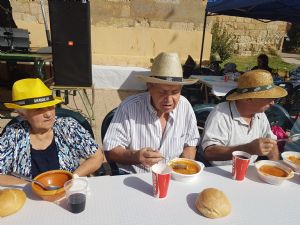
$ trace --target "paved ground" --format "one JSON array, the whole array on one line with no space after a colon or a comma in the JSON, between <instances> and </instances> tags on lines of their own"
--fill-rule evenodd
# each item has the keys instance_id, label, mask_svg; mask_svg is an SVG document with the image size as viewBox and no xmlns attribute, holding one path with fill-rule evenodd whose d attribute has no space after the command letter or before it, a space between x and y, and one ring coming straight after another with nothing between
<instances>
[{"instance_id":1,"label":"paved ground","mask_svg":"<svg viewBox=\"0 0 300 225\"><path fill-rule=\"evenodd\" d=\"M299 65L300 65L300 56L299 54L285 53L279 53L280 57L281 55L282 60L288 63Z\"/></svg>"}]
</instances>

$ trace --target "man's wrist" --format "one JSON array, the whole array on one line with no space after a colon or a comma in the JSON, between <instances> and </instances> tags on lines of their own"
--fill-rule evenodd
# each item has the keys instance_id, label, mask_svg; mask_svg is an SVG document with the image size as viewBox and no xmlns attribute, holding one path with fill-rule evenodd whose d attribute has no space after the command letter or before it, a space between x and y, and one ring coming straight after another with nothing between
<instances>
[{"instance_id":1,"label":"man's wrist","mask_svg":"<svg viewBox=\"0 0 300 225\"><path fill-rule=\"evenodd\" d=\"M133 159L133 164L136 165L141 164L140 159L140 152L136 150L132 150L130 151L131 157L132 161Z\"/></svg>"}]
</instances>

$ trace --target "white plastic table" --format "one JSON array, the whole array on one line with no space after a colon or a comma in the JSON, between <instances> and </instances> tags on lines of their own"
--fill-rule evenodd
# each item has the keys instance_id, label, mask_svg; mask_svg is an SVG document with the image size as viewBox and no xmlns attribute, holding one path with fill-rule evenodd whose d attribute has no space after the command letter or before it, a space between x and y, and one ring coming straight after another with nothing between
<instances>
[{"instance_id":1,"label":"white plastic table","mask_svg":"<svg viewBox=\"0 0 300 225\"><path fill-rule=\"evenodd\" d=\"M0 219L0 224L7 225L55 225L59 224L70 225L187 225L211 224L216 225L299 225L300 177L295 177L279 186L275 186L265 183L259 179L254 167L250 166L245 180L241 182L232 180L231 175L231 166L226 166L222 167L214 167L206 168L196 181L191 183L183 183L171 180L167 199L155 199L152 195L152 182L150 173L134 175L94 177L89 179L90 188L91 194L88 196L86 210L79 214L73 214L65 209L65 200L61 200L61 205L39 200L31 192L28 186L25 187L28 197L26 204L20 211L15 214L5 218ZM209 219L204 217L197 212L194 205L198 193L204 189L210 187L214 187L223 191L228 197L232 205L232 213L226 217L218 219Z\"/></svg>"},{"instance_id":2,"label":"white plastic table","mask_svg":"<svg viewBox=\"0 0 300 225\"><path fill-rule=\"evenodd\" d=\"M208 101L208 96L207 87L211 88L211 93L216 96L218 97L222 97L226 95L229 91L237 87L237 82L233 81L234 80L229 80L225 82L223 76L206 76L192 75L191 78L195 78L199 79L199 82L205 85L206 101Z\"/></svg>"}]
</instances>

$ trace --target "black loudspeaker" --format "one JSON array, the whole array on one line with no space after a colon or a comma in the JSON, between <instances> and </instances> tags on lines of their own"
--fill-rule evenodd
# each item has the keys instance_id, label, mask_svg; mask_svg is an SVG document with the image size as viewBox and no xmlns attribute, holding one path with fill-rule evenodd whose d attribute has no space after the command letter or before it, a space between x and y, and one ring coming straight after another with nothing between
<instances>
[{"instance_id":1,"label":"black loudspeaker","mask_svg":"<svg viewBox=\"0 0 300 225\"><path fill-rule=\"evenodd\" d=\"M91 52L91 37L90 14L90 4L88 0L48 0L49 7L50 23L51 30L52 50L53 57L54 77L55 85L62 86L71 86L88 87L92 86Z\"/></svg>"}]
</instances>

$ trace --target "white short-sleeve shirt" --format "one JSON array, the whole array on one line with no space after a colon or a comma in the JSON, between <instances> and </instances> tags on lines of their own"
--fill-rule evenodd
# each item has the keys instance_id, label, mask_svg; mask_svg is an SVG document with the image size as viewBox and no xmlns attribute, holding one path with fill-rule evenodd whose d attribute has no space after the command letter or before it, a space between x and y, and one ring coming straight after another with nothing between
<instances>
[{"instance_id":1,"label":"white short-sleeve shirt","mask_svg":"<svg viewBox=\"0 0 300 225\"><path fill-rule=\"evenodd\" d=\"M269 122L265 114L266 113L257 113L253 116L252 121L251 127L246 123L239 113L236 106L235 102L230 101L218 104L209 115L206 121L204 132L201 145L204 151L205 151L208 146L214 145L233 146L242 145L250 142L258 138L268 137L274 139L278 138L272 133ZM222 165L231 164L231 160L227 161L216 161L210 162L214 165ZM239 149L242 151L244 149Z\"/></svg>"}]
</instances>

